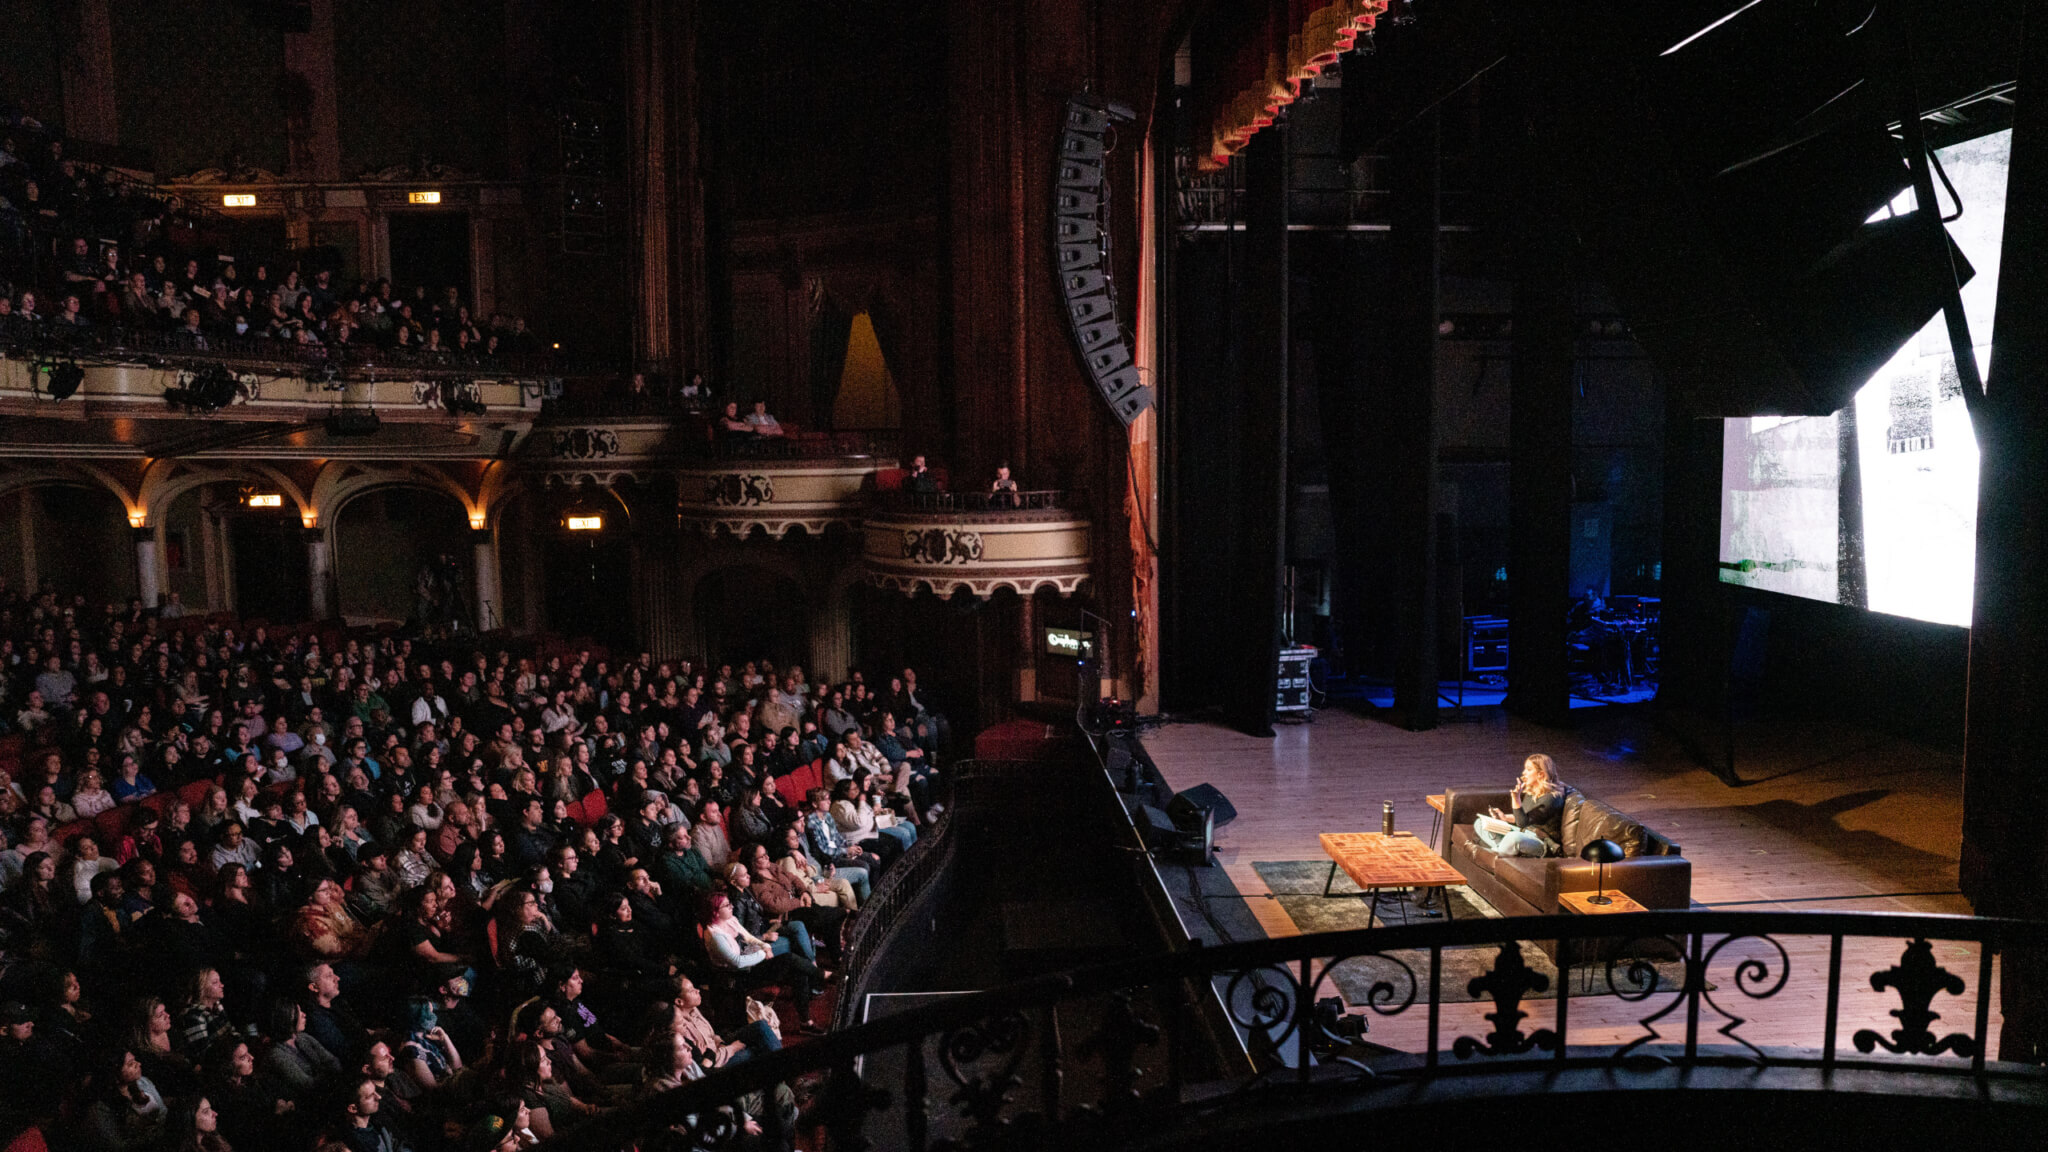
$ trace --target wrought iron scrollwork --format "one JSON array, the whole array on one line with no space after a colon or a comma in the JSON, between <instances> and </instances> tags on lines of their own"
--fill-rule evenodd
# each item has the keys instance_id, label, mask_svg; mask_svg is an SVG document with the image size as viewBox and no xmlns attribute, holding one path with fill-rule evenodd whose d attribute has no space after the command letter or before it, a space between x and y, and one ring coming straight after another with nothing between
<instances>
[{"instance_id":1,"label":"wrought iron scrollwork","mask_svg":"<svg viewBox=\"0 0 2048 1152\"><path fill-rule=\"evenodd\" d=\"M1611 1058L1618 1063L1626 1060L1644 1045L1664 1038L1654 1025L1685 1002L1686 983L1670 985L1653 962L1644 958L1645 944L1674 950L1682 957L1686 953L1681 941L1661 936L1635 937L1622 941L1605 963L1605 981L1608 992L1625 1003L1642 1003L1665 991L1674 993L1672 1001L1656 1012L1638 1021L1644 1034L1617 1048ZM1668 1063L1662 1056L1651 1056L1651 1060Z\"/></svg>"},{"instance_id":2,"label":"wrought iron scrollwork","mask_svg":"<svg viewBox=\"0 0 2048 1152\"><path fill-rule=\"evenodd\" d=\"M1526 994L1547 991L1550 978L1530 968L1524 958L1518 940L1503 943L1493 968L1486 974L1468 981L1468 992L1475 996L1484 995L1493 1001L1496 1010L1483 1016L1494 1024L1494 1029L1483 1040L1469 1036L1457 1036L1451 1048L1458 1059L1468 1059L1475 1055L1497 1056L1522 1054L1535 1049L1555 1051L1561 1040L1551 1029L1538 1029L1530 1033L1523 1033L1519 1025L1528 1015L1519 1008Z\"/></svg>"},{"instance_id":3,"label":"wrought iron scrollwork","mask_svg":"<svg viewBox=\"0 0 2048 1152\"><path fill-rule=\"evenodd\" d=\"M1901 998L1901 1007L1888 1013L1900 1022L1901 1027L1892 1031L1888 1040L1873 1029L1858 1030L1851 1039L1857 1051L1867 1054L1880 1047L1894 1054L1940 1055L1948 1053L1972 1058L1977 1052L1978 1040L1968 1034L1954 1033L1937 1038L1930 1026L1942 1017L1931 1009L1932 999L1939 993L1961 995L1966 988L1963 979L1936 963L1930 941L1923 938L1909 941L1897 966L1872 974L1870 984L1875 991L1895 990Z\"/></svg>"},{"instance_id":4,"label":"wrought iron scrollwork","mask_svg":"<svg viewBox=\"0 0 2048 1152\"><path fill-rule=\"evenodd\" d=\"M808 1113L809 1118L829 1134L832 1149L848 1152L863 1152L872 1145L863 1132L867 1114L887 1110L893 1099L888 1091L866 1084L849 1063L833 1068ZM924 1043L922 1037L913 1043Z\"/></svg>"},{"instance_id":5,"label":"wrought iron scrollwork","mask_svg":"<svg viewBox=\"0 0 2048 1152\"><path fill-rule=\"evenodd\" d=\"M1345 963L1369 959L1381 961L1399 970L1402 983L1398 985L1391 979L1376 979L1369 987L1363 1000L1354 1002L1381 1016L1399 1015L1413 1005L1421 994L1422 983L1414 969L1400 957L1383 952L1372 952L1336 957L1324 964L1311 986L1310 999L1314 999L1326 981L1330 981L1334 970Z\"/></svg>"},{"instance_id":6,"label":"wrought iron scrollwork","mask_svg":"<svg viewBox=\"0 0 2048 1152\"><path fill-rule=\"evenodd\" d=\"M1776 953L1775 980L1771 962L1752 956L1745 957L1734 967L1733 980L1737 991L1751 1000L1769 999L1784 987L1789 977L1790 965L1786 949L1774 938L1767 935L1730 935L1719 940L1690 972L1689 983L1701 998L1727 1021L1717 1032L1748 1049L1760 1063L1767 1059L1762 1050L1736 1032L1747 1020L1730 1011L1715 998L1705 978L1717 955L1729 945L1738 941L1753 940L1769 945Z\"/></svg>"},{"instance_id":7,"label":"wrought iron scrollwork","mask_svg":"<svg viewBox=\"0 0 2048 1152\"><path fill-rule=\"evenodd\" d=\"M940 1061L957 1089L950 1100L973 1124L971 1135L984 1134L1007 1123L1003 1114L1011 1101L1013 1092L1022 1082L1018 1074L1031 1041L1032 1025L1022 1012L1012 1011L944 1033L939 1044Z\"/></svg>"},{"instance_id":8,"label":"wrought iron scrollwork","mask_svg":"<svg viewBox=\"0 0 2048 1152\"><path fill-rule=\"evenodd\" d=\"M1223 1001L1234 1024L1258 1039L1261 1044L1277 1048L1293 1035L1297 1021L1296 1004L1301 993L1294 975L1284 967L1270 966L1243 970L1233 973L1224 990Z\"/></svg>"},{"instance_id":9,"label":"wrought iron scrollwork","mask_svg":"<svg viewBox=\"0 0 2048 1152\"><path fill-rule=\"evenodd\" d=\"M1113 1113L1136 1103L1140 1097L1138 1085L1147 1070L1136 1063L1139 1050L1156 1045L1162 1033L1161 1027L1140 1014L1130 991L1121 991L1112 995L1101 1026L1087 1043L1086 1050L1101 1057L1106 1088L1100 1111Z\"/></svg>"}]
</instances>

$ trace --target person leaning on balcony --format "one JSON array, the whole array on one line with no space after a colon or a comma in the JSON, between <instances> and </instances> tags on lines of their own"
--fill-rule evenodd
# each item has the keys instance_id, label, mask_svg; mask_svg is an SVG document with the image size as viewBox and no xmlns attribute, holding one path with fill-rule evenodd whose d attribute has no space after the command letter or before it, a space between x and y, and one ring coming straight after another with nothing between
<instances>
[{"instance_id":1,"label":"person leaning on balcony","mask_svg":"<svg viewBox=\"0 0 2048 1152\"><path fill-rule=\"evenodd\" d=\"M1016 508L1020 506L1019 485L1011 476L1010 466L1006 463L998 464L995 478L991 485L990 506L996 508Z\"/></svg>"},{"instance_id":2,"label":"person leaning on balcony","mask_svg":"<svg viewBox=\"0 0 2048 1152\"><path fill-rule=\"evenodd\" d=\"M754 400L752 410L744 417L745 421L756 435L765 438L783 437L786 433L776 419L767 412L764 400Z\"/></svg>"},{"instance_id":3,"label":"person leaning on balcony","mask_svg":"<svg viewBox=\"0 0 2048 1152\"><path fill-rule=\"evenodd\" d=\"M715 423L715 429L720 439L733 440L753 439L757 434L753 426L741 415L737 401L729 401L725 405L722 413Z\"/></svg>"}]
</instances>

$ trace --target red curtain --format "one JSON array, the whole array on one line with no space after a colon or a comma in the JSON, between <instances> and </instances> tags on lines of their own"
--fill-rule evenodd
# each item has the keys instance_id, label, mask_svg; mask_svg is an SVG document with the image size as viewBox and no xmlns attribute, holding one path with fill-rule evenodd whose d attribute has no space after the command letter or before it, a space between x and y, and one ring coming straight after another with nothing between
<instances>
[{"instance_id":1,"label":"red curtain","mask_svg":"<svg viewBox=\"0 0 2048 1152\"><path fill-rule=\"evenodd\" d=\"M1359 32L1370 30L1389 0L1270 0L1262 9L1255 4L1237 29L1217 29L1217 34L1230 37L1230 46L1220 54L1212 83L1204 85L1210 101L1208 149L1198 162L1203 171L1223 169L1259 130L1270 125L1279 110L1297 99L1302 85L1350 51Z\"/></svg>"}]
</instances>

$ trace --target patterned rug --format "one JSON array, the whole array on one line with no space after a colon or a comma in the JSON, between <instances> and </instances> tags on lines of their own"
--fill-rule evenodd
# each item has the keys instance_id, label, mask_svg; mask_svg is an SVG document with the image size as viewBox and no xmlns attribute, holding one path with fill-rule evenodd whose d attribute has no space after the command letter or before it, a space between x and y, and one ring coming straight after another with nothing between
<instances>
[{"instance_id":1,"label":"patterned rug","mask_svg":"<svg viewBox=\"0 0 2048 1152\"><path fill-rule=\"evenodd\" d=\"M1328 859L1278 862L1255 861L1252 866L1299 929L1305 934L1367 928L1369 902L1340 869L1326 898L1321 895L1330 870ZM1383 957L1361 957L1341 963L1331 972L1330 981L1349 1005L1364 1005L1376 985L1388 985L1396 1003L1407 997L1410 971L1414 974L1417 1001L1426 998L1429 960L1427 951L1400 948ZM1493 969L1499 947L1482 945L1444 949L1441 962L1440 1003L1457 1003L1488 999L1469 992L1469 982ZM1446 889L1455 919L1500 918L1500 913L1463 885ZM1605 962L1569 968L1573 996L1608 995ZM1520 945L1528 967L1548 979L1545 991L1527 996L1530 1000L1555 999L1558 973L1556 964L1530 941ZM1376 924L1429 923L1411 901L1398 903L1382 898ZM1676 959L1656 962L1659 995L1682 987L1685 965ZM1617 967L1617 982L1625 978L1624 966Z\"/></svg>"}]
</instances>

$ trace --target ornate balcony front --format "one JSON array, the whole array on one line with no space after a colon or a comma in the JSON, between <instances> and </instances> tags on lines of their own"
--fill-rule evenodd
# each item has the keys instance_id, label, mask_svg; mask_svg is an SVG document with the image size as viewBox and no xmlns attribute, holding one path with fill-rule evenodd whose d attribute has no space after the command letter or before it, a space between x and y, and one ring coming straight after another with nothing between
<instances>
[{"instance_id":1,"label":"ornate balcony front","mask_svg":"<svg viewBox=\"0 0 2048 1152\"><path fill-rule=\"evenodd\" d=\"M898 491L877 493L863 524L864 556L870 583L914 595L922 587L946 598L964 590L982 599L1005 587L1026 598L1046 586L1070 596L1089 578L1090 526L1073 494L1059 491L1025 491L1003 500L988 493L918 493Z\"/></svg>"},{"instance_id":2,"label":"ornate balcony front","mask_svg":"<svg viewBox=\"0 0 2048 1152\"><path fill-rule=\"evenodd\" d=\"M676 470L681 521L711 535L722 529L744 538L757 529L778 540L799 527L814 537L834 525L855 527L863 520L874 473L897 466L887 443L862 433L812 433L772 440L701 445Z\"/></svg>"}]
</instances>

